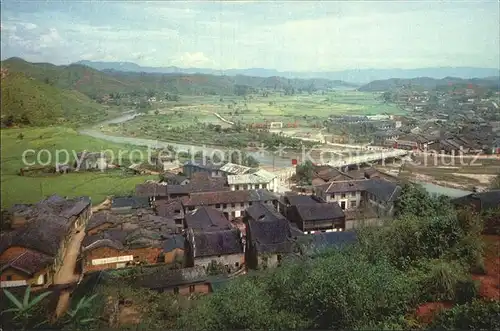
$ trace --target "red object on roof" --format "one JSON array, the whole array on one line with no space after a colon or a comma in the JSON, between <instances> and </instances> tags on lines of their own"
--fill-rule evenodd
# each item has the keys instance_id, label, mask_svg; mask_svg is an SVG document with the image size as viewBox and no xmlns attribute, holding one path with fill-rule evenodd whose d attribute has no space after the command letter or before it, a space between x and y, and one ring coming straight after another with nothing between
<instances>
[{"instance_id":1,"label":"red object on roof","mask_svg":"<svg viewBox=\"0 0 500 331\"><path fill-rule=\"evenodd\" d=\"M473 88L473 85L472 84L468 84L468 88L471 89Z\"/></svg>"},{"instance_id":2,"label":"red object on roof","mask_svg":"<svg viewBox=\"0 0 500 331\"><path fill-rule=\"evenodd\" d=\"M297 165L297 159L292 159L292 165Z\"/></svg>"}]
</instances>

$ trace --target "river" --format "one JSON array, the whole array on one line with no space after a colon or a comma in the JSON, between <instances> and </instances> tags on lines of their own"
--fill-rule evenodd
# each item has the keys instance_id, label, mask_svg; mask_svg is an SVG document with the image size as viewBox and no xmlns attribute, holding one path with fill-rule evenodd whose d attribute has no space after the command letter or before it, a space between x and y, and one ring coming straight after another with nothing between
<instances>
[{"instance_id":1,"label":"river","mask_svg":"<svg viewBox=\"0 0 500 331\"><path fill-rule=\"evenodd\" d=\"M170 145L176 148L178 152L183 151L188 151L193 154L199 151L204 151L207 155L229 151L235 151L224 147L219 147L183 144L179 143L142 138L109 135L95 129L90 128L79 130L79 133L85 135L104 140L116 143L128 144L138 146L146 146L152 148L165 148ZM264 153L254 152L247 152L247 154L252 155L261 165L268 166L273 166L277 168L291 167L291 159L278 156L273 157L273 155L269 152ZM98 127L103 125L123 123L141 115L129 110L125 115L112 119L108 120L96 125Z\"/></svg>"}]
</instances>

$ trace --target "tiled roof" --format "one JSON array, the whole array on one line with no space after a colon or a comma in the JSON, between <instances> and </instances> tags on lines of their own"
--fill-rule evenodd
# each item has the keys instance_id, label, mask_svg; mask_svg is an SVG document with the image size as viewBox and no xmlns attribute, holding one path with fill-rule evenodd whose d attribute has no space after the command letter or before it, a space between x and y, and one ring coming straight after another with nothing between
<instances>
[{"instance_id":1,"label":"tiled roof","mask_svg":"<svg viewBox=\"0 0 500 331\"><path fill-rule=\"evenodd\" d=\"M336 201L335 203L327 203L305 204L301 204L292 206L292 208L296 210L299 217L301 221L319 221L332 219L343 218L345 217L344 213Z\"/></svg>"},{"instance_id":2,"label":"tiled roof","mask_svg":"<svg viewBox=\"0 0 500 331\"><path fill-rule=\"evenodd\" d=\"M328 183L318 186L318 188L322 189L326 193L332 193L351 192L360 191L364 190L364 187L366 180L349 180L347 181L341 181Z\"/></svg>"},{"instance_id":3,"label":"tiled roof","mask_svg":"<svg viewBox=\"0 0 500 331\"><path fill-rule=\"evenodd\" d=\"M23 252L18 256L17 256L7 263L1 266L0 272L10 267L25 273L29 275L33 275L42 269L50 265L53 261L53 257L32 250L28 250Z\"/></svg>"},{"instance_id":4,"label":"tiled roof","mask_svg":"<svg viewBox=\"0 0 500 331\"><path fill-rule=\"evenodd\" d=\"M159 216L167 217L171 217L175 215L175 211L182 211L183 209L182 205L180 200L171 200L167 201L163 200L159 200L155 201L155 207L156 211Z\"/></svg>"},{"instance_id":5,"label":"tiled roof","mask_svg":"<svg viewBox=\"0 0 500 331\"><path fill-rule=\"evenodd\" d=\"M188 228L207 231L213 231L223 229L227 229L231 228L230 222L228 220L221 211L214 209L216 208L202 206L185 214L185 221Z\"/></svg>"},{"instance_id":6,"label":"tiled roof","mask_svg":"<svg viewBox=\"0 0 500 331\"><path fill-rule=\"evenodd\" d=\"M483 192L479 193L475 193L453 200L455 204L456 203L464 204L473 199L479 200L481 203L481 209L484 210L492 209L496 208L500 208L500 190L493 190L491 191Z\"/></svg>"},{"instance_id":7,"label":"tiled roof","mask_svg":"<svg viewBox=\"0 0 500 331\"><path fill-rule=\"evenodd\" d=\"M215 171L220 169L221 165L222 164L216 164L210 161L208 161L204 159L196 159L194 160L188 161L183 165L186 166L190 166L202 169L210 170Z\"/></svg>"},{"instance_id":8,"label":"tiled roof","mask_svg":"<svg viewBox=\"0 0 500 331\"><path fill-rule=\"evenodd\" d=\"M172 235L164 240L162 243L162 248L164 252L170 252L174 250L175 249L184 249L185 247L185 240L184 236L180 235Z\"/></svg>"},{"instance_id":9,"label":"tiled roof","mask_svg":"<svg viewBox=\"0 0 500 331\"><path fill-rule=\"evenodd\" d=\"M108 223L115 224L118 220L115 218L109 213L105 211L98 211L100 212L93 213L87 225L86 230L88 231L98 227L99 226Z\"/></svg>"},{"instance_id":10,"label":"tiled roof","mask_svg":"<svg viewBox=\"0 0 500 331\"><path fill-rule=\"evenodd\" d=\"M148 208L150 207L150 203L148 197L137 197L129 196L127 197L119 197L113 198L111 208L118 208L129 207L134 209L139 208Z\"/></svg>"},{"instance_id":11,"label":"tiled roof","mask_svg":"<svg viewBox=\"0 0 500 331\"><path fill-rule=\"evenodd\" d=\"M140 184L136 185L136 196L141 197L165 196L167 196L167 185L163 185L158 183L143 183L145 184Z\"/></svg>"},{"instance_id":12,"label":"tiled roof","mask_svg":"<svg viewBox=\"0 0 500 331\"><path fill-rule=\"evenodd\" d=\"M402 188L394 183L386 180L378 179L371 179L366 181L365 188L366 191L376 196L380 200L384 202L392 202L396 200L399 196L401 192Z\"/></svg>"},{"instance_id":13,"label":"tiled roof","mask_svg":"<svg viewBox=\"0 0 500 331\"><path fill-rule=\"evenodd\" d=\"M209 192L195 193L191 194L189 198L183 198L182 202L184 206L194 206L211 205L229 203L237 203L261 201L275 200L279 199L277 197L266 190L244 190L240 191L229 191Z\"/></svg>"},{"instance_id":14,"label":"tiled roof","mask_svg":"<svg viewBox=\"0 0 500 331\"><path fill-rule=\"evenodd\" d=\"M262 184L271 182L277 175L263 169L260 169L252 172L239 175L228 175L227 178L228 184Z\"/></svg>"},{"instance_id":15,"label":"tiled roof","mask_svg":"<svg viewBox=\"0 0 500 331\"><path fill-rule=\"evenodd\" d=\"M256 249L260 253L289 253L293 251L293 239L290 224L288 220L279 214L271 211L260 203L246 209L249 216L247 219L248 224L247 229L249 231L252 242Z\"/></svg>"},{"instance_id":16,"label":"tiled roof","mask_svg":"<svg viewBox=\"0 0 500 331\"><path fill-rule=\"evenodd\" d=\"M240 237L239 231L235 229L225 230L206 232L197 232L193 233L193 252L194 258L235 254L243 254L243 246Z\"/></svg>"},{"instance_id":17,"label":"tiled roof","mask_svg":"<svg viewBox=\"0 0 500 331\"><path fill-rule=\"evenodd\" d=\"M30 221L23 227L10 232L6 235L1 237L0 242L0 254L11 246L19 246L35 250L51 256L55 255L59 249L61 240L66 234L71 223L69 218L79 214L86 209L90 207L90 201L86 198L78 198L69 200L55 196L52 196L30 207L29 216Z\"/></svg>"}]
</instances>

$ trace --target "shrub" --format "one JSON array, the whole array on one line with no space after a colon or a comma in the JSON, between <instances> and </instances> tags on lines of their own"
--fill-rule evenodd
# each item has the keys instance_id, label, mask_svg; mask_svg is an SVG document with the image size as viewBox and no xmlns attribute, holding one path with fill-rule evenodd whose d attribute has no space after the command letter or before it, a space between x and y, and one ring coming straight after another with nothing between
<instances>
[{"instance_id":1,"label":"shrub","mask_svg":"<svg viewBox=\"0 0 500 331\"><path fill-rule=\"evenodd\" d=\"M434 320L429 326L428 330L451 330L455 329L478 330L500 330L500 302L496 301L491 301L475 300L472 302L467 304L455 306L455 307L449 310L439 313Z\"/></svg>"},{"instance_id":2,"label":"shrub","mask_svg":"<svg viewBox=\"0 0 500 331\"><path fill-rule=\"evenodd\" d=\"M479 289L480 283L470 278L468 279L458 281L455 287L455 301L459 304L463 304L472 302L479 294Z\"/></svg>"}]
</instances>

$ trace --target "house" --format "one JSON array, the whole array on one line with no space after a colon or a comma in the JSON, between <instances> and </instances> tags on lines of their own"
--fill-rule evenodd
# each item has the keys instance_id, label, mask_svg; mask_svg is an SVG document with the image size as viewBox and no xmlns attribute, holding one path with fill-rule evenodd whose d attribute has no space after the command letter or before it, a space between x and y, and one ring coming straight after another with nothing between
<instances>
[{"instance_id":1,"label":"house","mask_svg":"<svg viewBox=\"0 0 500 331\"><path fill-rule=\"evenodd\" d=\"M394 203L401 192L401 186L394 182L378 178L371 178L373 179L356 180L337 182L322 185L315 188L315 195L323 199L327 202L337 202L341 209L350 213L346 213L346 229L350 229L356 225L356 220L350 217L355 217L359 214L351 212L356 211L363 210L365 215L369 217L367 223L380 223L381 219L391 218L394 213Z\"/></svg>"},{"instance_id":2,"label":"house","mask_svg":"<svg viewBox=\"0 0 500 331\"><path fill-rule=\"evenodd\" d=\"M148 197L139 197L130 196L126 197L117 197L112 199L111 206L111 211L118 213L128 213L132 212L137 209L147 209L151 208L150 201Z\"/></svg>"},{"instance_id":3,"label":"house","mask_svg":"<svg viewBox=\"0 0 500 331\"><path fill-rule=\"evenodd\" d=\"M228 273L239 269L245 263L244 248L242 241L242 237L238 229L233 229L219 230L207 232L194 231L193 229L188 229L187 234L187 240L189 251L187 266L200 266L206 269L213 263L219 264L225 267Z\"/></svg>"},{"instance_id":4,"label":"house","mask_svg":"<svg viewBox=\"0 0 500 331\"><path fill-rule=\"evenodd\" d=\"M478 193L474 193L451 200L456 206L462 208L466 207L470 207L476 212L481 212L495 209L500 208L500 190L494 190L485 192Z\"/></svg>"},{"instance_id":5,"label":"house","mask_svg":"<svg viewBox=\"0 0 500 331\"><path fill-rule=\"evenodd\" d=\"M318 198L312 195L302 195L295 192L285 192L284 196L281 196L278 202L278 206L277 210L285 217L288 217L287 213L290 207L294 205L303 204L308 204L317 203Z\"/></svg>"},{"instance_id":6,"label":"house","mask_svg":"<svg viewBox=\"0 0 500 331\"><path fill-rule=\"evenodd\" d=\"M161 270L151 271L138 276L136 281L136 285L145 288L156 291L161 293L166 292L182 295L189 295L194 293L205 294L212 292L211 281L205 269L201 267L195 267L172 270Z\"/></svg>"},{"instance_id":7,"label":"house","mask_svg":"<svg viewBox=\"0 0 500 331\"><path fill-rule=\"evenodd\" d=\"M277 205L278 197L266 190L246 190L244 191L230 191L208 192L193 193L188 197L182 199L182 204L186 213L202 206L209 206L222 211L226 218L231 221L237 218L242 217L245 210L254 203L261 202L272 205Z\"/></svg>"},{"instance_id":8,"label":"house","mask_svg":"<svg viewBox=\"0 0 500 331\"><path fill-rule=\"evenodd\" d=\"M166 173L163 173L161 177L162 177L161 182L163 182L167 184L168 185L185 185L189 183L189 178L185 176L168 172L164 172Z\"/></svg>"},{"instance_id":9,"label":"house","mask_svg":"<svg viewBox=\"0 0 500 331\"><path fill-rule=\"evenodd\" d=\"M207 232L223 230L228 230L232 228L230 221L224 216L223 212L219 210L212 207L200 206L194 210L187 212L186 211L184 224L186 229L191 229L197 232L202 231Z\"/></svg>"},{"instance_id":10,"label":"house","mask_svg":"<svg viewBox=\"0 0 500 331\"><path fill-rule=\"evenodd\" d=\"M189 161L184 164L183 168L183 172L186 176L191 177L194 173L201 172L209 174L212 177L224 177L228 175L240 175L248 172L251 168L237 164L226 162L219 165L209 161L202 159L198 159L200 160Z\"/></svg>"},{"instance_id":11,"label":"house","mask_svg":"<svg viewBox=\"0 0 500 331\"><path fill-rule=\"evenodd\" d=\"M167 238L156 231L144 229L129 230L125 230L118 228L113 228L95 235L88 236L84 239L82 252L83 256L84 271L85 273L93 271L109 269L123 268L127 266L139 264L155 264L160 262L163 254L162 241Z\"/></svg>"},{"instance_id":12,"label":"house","mask_svg":"<svg viewBox=\"0 0 500 331\"><path fill-rule=\"evenodd\" d=\"M159 200L168 200L169 198L167 191L167 185L162 184L155 182L147 182L145 183L136 185L135 196L140 197L147 197L152 202Z\"/></svg>"},{"instance_id":13,"label":"house","mask_svg":"<svg viewBox=\"0 0 500 331\"><path fill-rule=\"evenodd\" d=\"M257 170L251 171L244 174L236 175L227 175L227 181L231 190L231 191L240 190L267 189L272 192L276 192L278 189L278 176L275 174L270 172L263 169L259 169Z\"/></svg>"},{"instance_id":14,"label":"house","mask_svg":"<svg viewBox=\"0 0 500 331\"><path fill-rule=\"evenodd\" d=\"M171 264L178 263L180 267L184 265L185 251L186 244L184 236L180 235L172 235L164 240L161 246L163 250L163 263L167 264Z\"/></svg>"},{"instance_id":15,"label":"house","mask_svg":"<svg viewBox=\"0 0 500 331\"><path fill-rule=\"evenodd\" d=\"M352 179L349 175L337 169L333 168L329 166L316 166L313 172L312 181L312 185L315 186L327 183L327 182Z\"/></svg>"},{"instance_id":16,"label":"house","mask_svg":"<svg viewBox=\"0 0 500 331\"><path fill-rule=\"evenodd\" d=\"M90 199L85 197L70 199L66 199L54 195L34 205L25 205L25 216L27 220L25 225L11 231L3 232L0 238L0 249L1 287L7 287L27 285L73 284L81 275L81 271L77 262L77 255L74 250L79 251L81 243L85 235L85 228L92 213ZM61 310L57 310L58 315Z\"/></svg>"},{"instance_id":17,"label":"house","mask_svg":"<svg viewBox=\"0 0 500 331\"><path fill-rule=\"evenodd\" d=\"M75 171L84 170L105 170L108 166L108 162L105 153L101 152L90 152L84 151L77 154L76 159L74 165Z\"/></svg>"},{"instance_id":18,"label":"house","mask_svg":"<svg viewBox=\"0 0 500 331\"><path fill-rule=\"evenodd\" d=\"M345 230L346 225L345 222L345 214L337 203L322 203L315 201L310 203L306 203L291 205L287 213L288 220L297 224L298 228L305 233L309 234L319 232L336 232Z\"/></svg>"},{"instance_id":19,"label":"house","mask_svg":"<svg viewBox=\"0 0 500 331\"><path fill-rule=\"evenodd\" d=\"M88 223L86 229L87 235L94 235L105 230L114 227L118 221L111 214L105 211L101 211L93 214Z\"/></svg>"},{"instance_id":20,"label":"house","mask_svg":"<svg viewBox=\"0 0 500 331\"><path fill-rule=\"evenodd\" d=\"M185 214L184 209L180 200L176 199L174 200L160 200L154 202L154 209L157 215L161 217L172 218L174 221L176 229L176 233L181 233L184 228L184 222Z\"/></svg>"},{"instance_id":21,"label":"house","mask_svg":"<svg viewBox=\"0 0 500 331\"><path fill-rule=\"evenodd\" d=\"M275 210L273 207L262 203L256 203L247 209L244 218L247 230L246 237L245 259L247 267L252 269L273 267L278 265L285 255L293 253L295 239L289 221Z\"/></svg>"}]
</instances>

